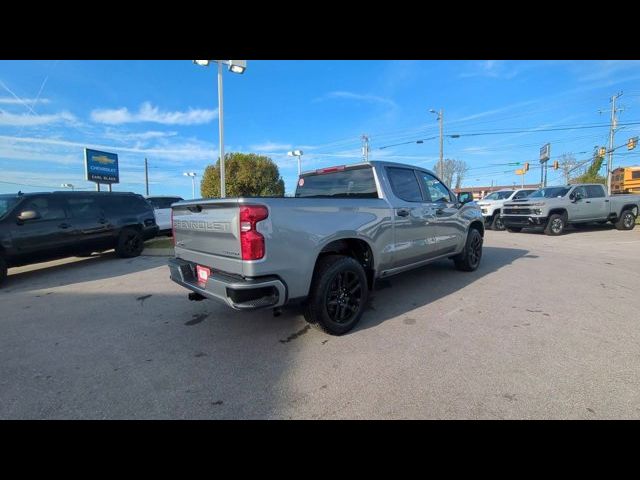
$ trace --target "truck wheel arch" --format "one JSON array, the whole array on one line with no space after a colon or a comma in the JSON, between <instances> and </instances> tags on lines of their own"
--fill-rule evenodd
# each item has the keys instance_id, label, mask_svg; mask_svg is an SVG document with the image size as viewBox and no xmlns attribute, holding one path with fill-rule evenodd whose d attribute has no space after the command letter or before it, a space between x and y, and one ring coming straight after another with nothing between
<instances>
[{"instance_id":1,"label":"truck wheel arch","mask_svg":"<svg viewBox=\"0 0 640 480\"><path fill-rule=\"evenodd\" d=\"M469 230L474 229L478 230L480 233L482 237L484 237L485 229L484 225L481 221L477 220L474 220L469 226Z\"/></svg>"},{"instance_id":2,"label":"truck wheel arch","mask_svg":"<svg viewBox=\"0 0 640 480\"><path fill-rule=\"evenodd\" d=\"M557 214L562 215L565 219L565 224L568 223L568 214L566 209L562 208L557 208L555 209L549 210L547 218L554 214Z\"/></svg>"},{"instance_id":3,"label":"truck wheel arch","mask_svg":"<svg viewBox=\"0 0 640 480\"><path fill-rule=\"evenodd\" d=\"M373 284L375 276L373 251L368 242L362 239L354 238L342 238L330 242L323 247L317 256L313 271L315 276L316 270L320 261L324 256L337 254L351 257L357 260L363 267L365 271L369 288L373 288Z\"/></svg>"}]
</instances>

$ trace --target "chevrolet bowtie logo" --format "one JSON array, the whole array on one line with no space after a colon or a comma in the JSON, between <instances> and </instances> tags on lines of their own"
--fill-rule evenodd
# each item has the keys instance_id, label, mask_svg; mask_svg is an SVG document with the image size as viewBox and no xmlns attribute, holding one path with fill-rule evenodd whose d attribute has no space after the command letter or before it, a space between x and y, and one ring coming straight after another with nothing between
<instances>
[{"instance_id":1,"label":"chevrolet bowtie logo","mask_svg":"<svg viewBox=\"0 0 640 480\"><path fill-rule=\"evenodd\" d=\"M93 161L104 165L111 164L115 163L115 160L103 155L99 155L101 156L95 156L93 157Z\"/></svg>"}]
</instances>

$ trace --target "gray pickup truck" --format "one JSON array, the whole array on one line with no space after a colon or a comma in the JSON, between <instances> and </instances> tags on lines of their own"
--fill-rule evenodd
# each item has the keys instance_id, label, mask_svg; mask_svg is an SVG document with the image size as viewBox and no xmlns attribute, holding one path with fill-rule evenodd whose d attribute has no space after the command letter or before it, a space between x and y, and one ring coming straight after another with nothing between
<instances>
[{"instance_id":1,"label":"gray pickup truck","mask_svg":"<svg viewBox=\"0 0 640 480\"><path fill-rule=\"evenodd\" d=\"M501 212L501 217L504 225L510 232L519 232L526 227L542 227L547 235L558 235L562 234L566 226L571 224L578 227L593 222L601 223L612 222L618 230L633 230L640 205L640 195L621 195L607 196L603 184L575 184L571 185L541 188L524 199L505 203Z\"/></svg>"},{"instance_id":2,"label":"gray pickup truck","mask_svg":"<svg viewBox=\"0 0 640 480\"><path fill-rule=\"evenodd\" d=\"M306 320L328 333L337 335L345 333L355 326L365 309L369 292L375 281L444 258L452 259L459 270L472 271L478 268L482 253L484 222L479 208L467 192L459 198L430 171L408 165L374 161L365 163L327 168L304 173L299 177L295 198L245 198L203 199L176 203L171 207L176 256L168 261L172 280L190 290L190 300L216 299L238 310L274 308L274 312L287 303L303 301Z\"/></svg>"}]
</instances>

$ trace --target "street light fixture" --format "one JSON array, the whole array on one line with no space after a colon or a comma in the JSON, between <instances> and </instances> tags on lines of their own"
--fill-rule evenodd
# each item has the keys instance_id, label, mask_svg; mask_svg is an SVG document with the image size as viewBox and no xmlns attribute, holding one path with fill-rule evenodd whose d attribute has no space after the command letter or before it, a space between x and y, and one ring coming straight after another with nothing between
<instances>
[{"instance_id":1,"label":"street light fixture","mask_svg":"<svg viewBox=\"0 0 640 480\"><path fill-rule=\"evenodd\" d=\"M60 185L62 186L60 187L65 188L70 188L73 192L74 190L74 185L69 183L64 183Z\"/></svg>"},{"instance_id":2,"label":"street light fixture","mask_svg":"<svg viewBox=\"0 0 640 480\"><path fill-rule=\"evenodd\" d=\"M297 157L298 167L298 178L301 174L301 158L303 154L303 150L295 150L288 152L287 156L290 156Z\"/></svg>"},{"instance_id":3,"label":"street light fixture","mask_svg":"<svg viewBox=\"0 0 640 480\"><path fill-rule=\"evenodd\" d=\"M192 198L195 198L195 177L198 175L194 172L184 172L183 175L189 177L191 177L192 183Z\"/></svg>"},{"instance_id":4,"label":"street light fixture","mask_svg":"<svg viewBox=\"0 0 640 480\"><path fill-rule=\"evenodd\" d=\"M223 108L223 85L222 66L227 65L229 70L233 73L240 74L244 73L247 67L247 60L193 60L193 63L200 66L207 67L213 62L218 63L218 98L219 106L218 110L219 128L219 145L220 167L220 175L221 189L220 187L221 198L226 198L225 179L224 139Z\"/></svg>"}]
</instances>

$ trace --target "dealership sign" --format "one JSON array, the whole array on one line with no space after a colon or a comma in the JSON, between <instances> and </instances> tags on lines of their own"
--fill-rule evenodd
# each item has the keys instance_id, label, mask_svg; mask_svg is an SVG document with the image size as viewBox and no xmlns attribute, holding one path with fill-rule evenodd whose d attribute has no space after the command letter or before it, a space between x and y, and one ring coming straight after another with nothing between
<instances>
[{"instance_id":1,"label":"dealership sign","mask_svg":"<svg viewBox=\"0 0 640 480\"><path fill-rule=\"evenodd\" d=\"M540 150L540 163L544 163L548 161L550 159L550 155L551 147L550 143L546 143Z\"/></svg>"},{"instance_id":2,"label":"dealership sign","mask_svg":"<svg viewBox=\"0 0 640 480\"><path fill-rule=\"evenodd\" d=\"M119 178L118 155L113 153L103 152L85 148L85 164L86 180L100 184L101 183L108 184L119 183Z\"/></svg>"}]
</instances>

